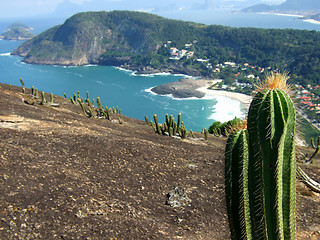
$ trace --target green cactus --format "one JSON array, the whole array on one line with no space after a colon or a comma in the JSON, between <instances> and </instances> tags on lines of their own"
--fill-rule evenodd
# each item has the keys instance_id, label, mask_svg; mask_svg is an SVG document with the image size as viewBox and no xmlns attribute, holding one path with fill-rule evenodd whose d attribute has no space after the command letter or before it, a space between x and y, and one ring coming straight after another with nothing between
<instances>
[{"instance_id":1,"label":"green cactus","mask_svg":"<svg viewBox=\"0 0 320 240\"><path fill-rule=\"evenodd\" d=\"M67 99L67 96L65 92L64 94L64 98Z\"/></svg>"},{"instance_id":2,"label":"green cactus","mask_svg":"<svg viewBox=\"0 0 320 240\"><path fill-rule=\"evenodd\" d=\"M157 131L156 127L154 125L152 119L150 122L151 126L155 132Z\"/></svg>"},{"instance_id":3,"label":"green cactus","mask_svg":"<svg viewBox=\"0 0 320 240\"><path fill-rule=\"evenodd\" d=\"M181 118L181 113L178 114L178 119L177 123L176 132L178 132L179 134L180 130Z\"/></svg>"},{"instance_id":4,"label":"green cactus","mask_svg":"<svg viewBox=\"0 0 320 240\"><path fill-rule=\"evenodd\" d=\"M251 231L250 208L248 198L249 198L248 185L248 165L249 161L248 142L248 134L246 130L234 130L229 136L226 147L225 154L225 187L228 217L231 231L232 240L245 239L252 239Z\"/></svg>"},{"instance_id":5,"label":"green cactus","mask_svg":"<svg viewBox=\"0 0 320 240\"><path fill-rule=\"evenodd\" d=\"M122 119L118 116L118 120L119 124L123 124L124 123Z\"/></svg>"},{"instance_id":6,"label":"green cactus","mask_svg":"<svg viewBox=\"0 0 320 240\"><path fill-rule=\"evenodd\" d=\"M22 93L25 93L25 85L21 77L20 79L19 79L22 86Z\"/></svg>"},{"instance_id":7,"label":"green cactus","mask_svg":"<svg viewBox=\"0 0 320 240\"><path fill-rule=\"evenodd\" d=\"M99 110L103 109L103 106L101 104L100 97L97 97L97 103Z\"/></svg>"},{"instance_id":8,"label":"green cactus","mask_svg":"<svg viewBox=\"0 0 320 240\"><path fill-rule=\"evenodd\" d=\"M181 128L183 129L180 129L181 133L181 137L182 139L186 139L188 134L188 132L185 128Z\"/></svg>"},{"instance_id":9,"label":"green cactus","mask_svg":"<svg viewBox=\"0 0 320 240\"><path fill-rule=\"evenodd\" d=\"M145 121L147 125L150 125L150 123L146 115L145 116Z\"/></svg>"},{"instance_id":10,"label":"green cactus","mask_svg":"<svg viewBox=\"0 0 320 240\"><path fill-rule=\"evenodd\" d=\"M204 131L204 137L207 142L208 139L209 133L207 129L205 127L203 133Z\"/></svg>"},{"instance_id":11,"label":"green cactus","mask_svg":"<svg viewBox=\"0 0 320 240\"><path fill-rule=\"evenodd\" d=\"M53 93L51 93L50 96L50 103L53 104L53 100L54 96L53 98Z\"/></svg>"},{"instance_id":12,"label":"green cactus","mask_svg":"<svg viewBox=\"0 0 320 240\"><path fill-rule=\"evenodd\" d=\"M167 113L165 116L165 122L167 126L170 126L169 121L169 115Z\"/></svg>"},{"instance_id":13,"label":"green cactus","mask_svg":"<svg viewBox=\"0 0 320 240\"><path fill-rule=\"evenodd\" d=\"M161 134L161 131L160 126L158 122L157 116L158 115L154 114L154 120L156 127L156 133Z\"/></svg>"},{"instance_id":14,"label":"green cactus","mask_svg":"<svg viewBox=\"0 0 320 240\"><path fill-rule=\"evenodd\" d=\"M296 116L294 105L287 92L286 82L288 78L287 75L277 73L267 76L265 84L261 86L254 98L250 106L248 116L248 140L249 158L248 171L244 168L239 174L247 178L242 181L248 181L248 185L244 195L243 201L250 204L250 218L244 218L241 227L241 232L246 232L246 229L250 229L252 238L247 238L250 239L296 239L295 211L296 193L295 195L296 172L295 147L294 141ZM243 218L244 212L233 212L229 219L232 235L236 231L230 218L234 218L238 220ZM242 237L233 236L233 239L247 239L242 233ZM229 184L226 189L233 188ZM230 152L229 146L225 149ZM245 228L248 223L250 228ZM226 178L226 184L230 183ZM226 156L226 165L228 160Z\"/></svg>"},{"instance_id":15,"label":"green cactus","mask_svg":"<svg viewBox=\"0 0 320 240\"><path fill-rule=\"evenodd\" d=\"M169 131L167 132L169 132L169 136L172 137L173 135L173 127L169 127Z\"/></svg>"},{"instance_id":16,"label":"green cactus","mask_svg":"<svg viewBox=\"0 0 320 240\"><path fill-rule=\"evenodd\" d=\"M31 88L31 95L34 96L35 94L35 89L33 85Z\"/></svg>"},{"instance_id":17,"label":"green cactus","mask_svg":"<svg viewBox=\"0 0 320 240\"><path fill-rule=\"evenodd\" d=\"M191 138L195 138L195 136L191 128L189 132Z\"/></svg>"},{"instance_id":18,"label":"green cactus","mask_svg":"<svg viewBox=\"0 0 320 240\"><path fill-rule=\"evenodd\" d=\"M10 82L9 87L9 91L13 90L12 89L12 84Z\"/></svg>"},{"instance_id":19,"label":"green cactus","mask_svg":"<svg viewBox=\"0 0 320 240\"><path fill-rule=\"evenodd\" d=\"M89 118L93 117L93 112L91 108L89 106L89 110L85 109L85 107L80 98L78 98L77 101L81 107L82 110L85 116Z\"/></svg>"},{"instance_id":20,"label":"green cactus","mask_svg":"<svg viewBox=\"0 0 320 240\"><path fill-rule=\"evenodd\" d=\"M72 104L76 104L74 100L75 99L70 96L70 100Z\"/></svg>"},{"instance_id":21,"label":"green cactus","mask_svg":"<svg viewBox=\"0 0 320 240\"><path fill-rule=\"evenodd\" d=\"M174 120L173 125L173 135L175 136L177 132L177 124Z\"/></svg>"},{"instance_id":22,"label":"green cactus","mask_svg":"<svg viewBox=\"0 0 320 240\"><path fill-rule=\"evenodd\" d=\"M105 107L105 111L103 111L103 114L106 116L107 120L111 120L110 116L110 112L107 106Z\"/></svg>"},{"instance_id":23,"label":"green cactus","mask_svg":"<svg viewBox=\"0 0 320 240\"><path fill-rule=\"evenodd\" d=\"M42 93L41 97L42 95L41 105L45 105L47 102L46 97L45 99L45 94L43 91Z\"/></svg>"}]
</instances>

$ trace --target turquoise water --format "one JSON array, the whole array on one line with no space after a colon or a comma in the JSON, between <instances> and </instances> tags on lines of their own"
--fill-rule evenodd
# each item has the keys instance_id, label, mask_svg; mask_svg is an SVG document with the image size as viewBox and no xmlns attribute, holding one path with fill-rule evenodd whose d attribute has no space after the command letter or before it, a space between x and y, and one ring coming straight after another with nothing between
<instances>
[{"instance_id":1,"label":"turquoise water","mask_svg":"<svg viewBox=\"0 0 320 240\"><path fill-rule=\"evenodd\" d=\"M169 96L159 96L147 91L154 86L165 83L179 80L184 76L160 75L138 76L131 72L121 70L113 67L102 66L65 67L37 65L29 65L21 62L21 58L7 54L20 45L22 42L1 40L0 43L0 82L16 85L20 85L19 78L23 79L27 87L34 86L40 90L62 96L65 92L68 97L79 90L83 97L88 90L91 98L101 97L103 105L112 106L119 106L123 114L127 116L143 120L145 115L152 119L153 114L158 114L160 121L164 121L164 117L166 113L176 116L181 112L183 120L187 128L200 131L204 127L208 128L214 121L228 121L236 116L243 117L245 113L244 106L235 100L220 96L202 99L187 99L183 100L175 99ZM298 20L294 17L284 16L253 14L243 14L245 13L233 14L222 11L210 12L197 12L166 14L165 17L187 20L209 24L220 24L228 26L241 27L284 28L290 28L314 30L320 31L320 25L308 23ZM46 21L31 20L24 22L35 28L35 32L39 33L43 30L57 24L57 21ZM0 24L0 30L3 30L11 23L2 21Z\"/></svg>"},{"instance_id":2,"label":"turquoise water","mask_svg":"<svg viewBox=\"0 0 320 240\"><path fill-rule=\"evenodd\" d=\"M245 108L237 101L222 97L203 99L175 99L169 96L162 96L156 95L150 92L150 88L160 84L176 81L185 76L161 75L138 76L131 72L107 66L92 66L70 67L35 65L30 65L21 62L21 58L14 56L8 54L22 42L1 40L0 43L0 82L16 85L20 86L19 78L23 79L27 88L33 86L40 90L62 96L65 92L69 97L79 90L83 97L88 90L91 98L100 97L103 105L110 106L119 106L123 114L127 116L143 120L146 114L150 120L155 113L159 116L159 121L164 121L164 117L166 113L171 114L177 117L178 113L182 112L182 119L188 129L199 131L204 127L208 128L214 120L225 121L233 118L242 116Z\"/></svg>"}]
</instances>

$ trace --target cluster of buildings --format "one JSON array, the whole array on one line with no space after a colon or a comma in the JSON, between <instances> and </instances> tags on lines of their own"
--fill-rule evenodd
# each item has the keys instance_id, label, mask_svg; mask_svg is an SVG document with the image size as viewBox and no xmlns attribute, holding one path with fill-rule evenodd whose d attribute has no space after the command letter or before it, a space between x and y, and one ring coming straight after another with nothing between
<instances>
[{"instance_id":1,"label":"cluster of buildings","mask_svg":"<svg viewBox=\"0 0 320 240\"><path fill-rule=\"evenodd\" d=\"M222 85L221 87L226 89L235 90L241 88L247 88L251 86L251 83L241 82L237 81L241 76L252 80L256 79L259 80L260 76L267 70L271 70L271 67L263 68L246 63L242 64L238 64L233 62L228 62L220 63L215 65L211 63L209 59L193 59L196 61L205 64L208 70L212 71L212 73L218 73L218 76L224 72L224 69L231 68L234 75L235 82L232 86ZM306 113L309 111L315 112L316 114L320 114L320 97L316 94L311 92L320 89L320 85L314 86L308 85L306 89L300 85L295 85L297 97L296 97L299 107L302 111ZM193 45L198 41L194 40L193 43L185 44L183 49L179 50L178 48L172 47L172 42L168 41L164 46L170 49L170 59L175 60L179 60L184 57L190 58L194 57L194 51L191 50Z\"/></svg>"},{"instance_id":2,"label":"cluster of buildings","mask_svg":"<svg viewBox=\"0 0 320 240\"><path fill-rule=\"evenodd\" d=\"M198 42L195 40L191 43L185 44L185 49L180 50L175 47L170 47L170 57L169 59L175 60L179 60L185 56L188 58L190 58L194 56L194 51L189 50L193 45L194 44ZM171 46L172 42L173 41L167 41L167 43L163 46L167 47Z\"/></svg>"},{"instance_id":3,"label":"cluster of buildings","mask_svg":"<svg viewBox=\"0 0 320 240\"><path fill-rule=\"evenodd\" d=\"M320 86L319 85L315 86L307 85L307 89L300 85L295 85L297 94L297 99L299 100L300 106L300 107L305 108L309 110L315 110L319 115L320 113L320 97L310 91L311 90L316 90L320 88Z\"/></svg>"},{"instance_id":4,"label":"cluster of buildings","mask_svg":"<svg viewBox=\"0 0 320 240\"><path fill-rule=\"evenodd\" d=\"M193 57L194 53L193 51L188 51L184 49L180 50L175 47L171 47L170 50L170 59L174 60L178 60L185 56L188 58L189 58Z\"/></svg>"}]
</instances>

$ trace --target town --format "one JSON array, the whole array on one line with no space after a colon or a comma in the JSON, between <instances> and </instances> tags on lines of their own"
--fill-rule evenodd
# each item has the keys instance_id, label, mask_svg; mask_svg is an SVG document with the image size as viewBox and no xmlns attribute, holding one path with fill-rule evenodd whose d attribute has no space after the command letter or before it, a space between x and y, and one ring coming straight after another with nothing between
<instances>
[{"instance_id":1,"label":"town","mask_svg":"<svg viewBox=\"0 0 320 240\"><path fill-rule=\"evenodd\" d=\"M221 79L224 80L210 88L219 89L251 95L255 90L255 85L259 83L260 79L263 79L266 73L272 71L279 71L279 69L269 67L265 68L257 66L251 65L248 63L238 63L227 61L222 63L214 64L212 60L205 58L196 58L196 54L193 45L197 43L196 40L191 43L184 44L185 49L180 50L175 47L170 47L173 41L169 41L163 46L169 49L170 56L169 59L177 61L185 59L191 59L198 64L202 64L202 67L206 68L209 76L216 79ZM320 130L320 85L313 86L309 83L306 87L298 83L300 79L296 76L288 81L292 89L292 95L298 112L315 127Z\"/></svg>"}]
</instances>

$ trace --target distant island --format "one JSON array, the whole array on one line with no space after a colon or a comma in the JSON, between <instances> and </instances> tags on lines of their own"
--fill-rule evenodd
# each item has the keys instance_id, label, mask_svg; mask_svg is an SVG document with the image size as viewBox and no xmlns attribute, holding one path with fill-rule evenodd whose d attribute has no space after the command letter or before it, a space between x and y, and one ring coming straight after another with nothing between
<instances>
[{"instance_id":1,"label":"distant island","mask_svg":"<svg viewBox=\"0 0 320 240\"><path fill-rule=\"evenodd\" d=\"M246 82L252 81L251 75L266 70L286 69L293 75L293 79L305 86L309 84L318 85L320 77L320 32L312 31L287 29L283 30L275 29L236 28L214 25L209 25L173 20L147 13L127 11L114 11L110 12L86 12L77 14L66 20L64 24L52 28L42 33L21 45L12 54L22 56L24 63L75 66L90 64L117 66L147 74L160 72L177 73L212 79L234 79L235 74L239 80ZM237 69L240 65L245 66L237 73L227 69ZM249 72L244 77L240 72ZM224 69L224 64L231 67ZM246 66L250 66L251 72Z\"/></svg>"},{"instance_id":2,"label":"distant island","mask_svg":"<svg viewBox=\"0 0 320 240\"><path fill-rule=\"evenodd\" d=\"M28 40L34 37L35 35L35 34L31 32L32 28L24 24L20 23L14 23L8 27L6 32L0 35L0 39L9 40Z\"/></svg>"}]
</instances>

